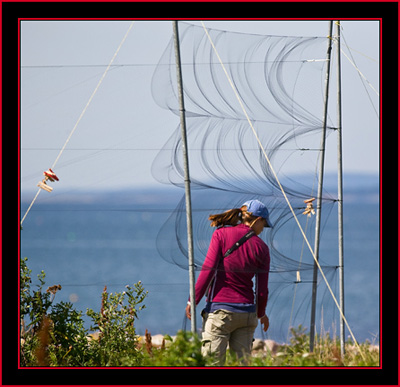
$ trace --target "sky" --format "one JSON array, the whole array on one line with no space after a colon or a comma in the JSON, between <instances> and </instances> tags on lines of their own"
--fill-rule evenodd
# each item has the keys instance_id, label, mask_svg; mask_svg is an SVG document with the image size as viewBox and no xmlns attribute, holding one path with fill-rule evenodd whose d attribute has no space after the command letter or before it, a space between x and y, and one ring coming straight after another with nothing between
<instances>
[{"instance_id":1,"label":"sky","mask_svg":"<svg viewBox=\"0 0 400 387\"><path fill-rule=\"evenodd\" d=\"M152 97L150 84L153 71L172 35L172 21L136 21L122 45L113 63L86 110L84 109L131 24L129 21L21 21L21 193L35 191L43 172L52 166L71 132L77 126L53 170L61 181L51 184L56 192L68 192L72 190L129 189L161 186L151 175L151 165L158 152L179 124L179 117L157 106ZM342 98L343 120L343 160L345 173L379 173L379 127L380 31L379 21L342 21ZM215 21L205 21L206 27L233 31L272 35L328 36L328 21ZM332 172L337 169L336 136L330 136L327 145L325 171ZM191 23L202 25L197 20Z\"/></svg>"}]
</instances>

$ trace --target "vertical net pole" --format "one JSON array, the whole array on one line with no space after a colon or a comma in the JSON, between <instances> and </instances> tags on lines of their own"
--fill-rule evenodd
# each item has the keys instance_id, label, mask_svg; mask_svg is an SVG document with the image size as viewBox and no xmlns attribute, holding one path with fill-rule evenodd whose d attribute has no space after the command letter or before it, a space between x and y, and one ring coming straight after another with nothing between
<instances>
[{"instance_id":1,"label":"vertical net pole","mask_svg":"<svg viewBox=\"0 0 400 387\"><path fill-rule=\"evenodd\" d=\"M320 228L321 224L322 196L324 172L325 152L326 135L328 112L328 105L329 87L330 71L332 40L332 35L333 21L330 21L329 28L327 59L327 65L325 85L325 101L323 119L323 126L320 150L320 162L319 171L318 192L317 197L316 220L315 237L314 254L317 261L319 260ZM314 347L315 329L316 305L318 270L318 266L316 262L314 262L313 274L312 293L311 319L310 326L310 352L313 352Z\"/></svg>"},{"instance_id":2,"label":"vertical net pole","mask_svg":"<svg viewBox=\"0 0 400 387\"><path fill-rule=\"evenodd\" d=\"M336 26L337 36L336 40L337 44L337 143L338 165L338 233L339 255L339 297L340 307L342 314L340 318L340 335L341 356L343 357L345 353L345 326L343 317L344 315L344 256L343 233L343 175L342 152L342 121L341 98L341 62L340 49L341 51L340 42L340 21L336 21Z\"/></svg>"},{"instance_id":3,"label":"vertical net pole","mask_svg":"<svg viewBox=\"0 0 400 387\"><path fill-rule=\"evenodd\" d=\"M197 331L196 324L195 286L195 269L194 260L192 222L191 194L190 185L190 180L188 154L185 114L183 88L180 52L178 22L173 21L173 25L175 49L175 54L177 77L179 103L181 130L184 171L185 195L187 226L188 248L189 270L190 291L191 309L191 330L194 335Z\"/></svg>"}]
</instances>

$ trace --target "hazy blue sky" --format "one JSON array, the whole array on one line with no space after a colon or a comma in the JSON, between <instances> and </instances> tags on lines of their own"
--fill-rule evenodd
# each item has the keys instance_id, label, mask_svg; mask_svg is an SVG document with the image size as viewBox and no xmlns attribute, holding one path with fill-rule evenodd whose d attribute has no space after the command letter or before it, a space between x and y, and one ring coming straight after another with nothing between
<instances>
[{"instance_id":1,"label":"hazy blue sky","mask_svg":"<svg viewBox=\"0 0 400 387\"><path fill-rule=\"evenodd\" d=\"M57 164L55 170L61 181L52 185L57 193L79 187L84 190L107 188L132 188L158 184L151 175L151 164L158 151L179 124L179 117L158 107L152 99L150 87L151 76L158 61L172 34L172 23L168 21L136 21L115 60L114 65L108 73ZM21 21L21 175L22 191L35 190L37 182L42 179L42 172L52 165L130 25L130 21ZM379 96L360 76L348 59L342 55L344 172L375 173L379 172ZM378 21L342 21L342 48L346 55L352 55L356 64L369 83L379 92L379 55L380 29ZM305 36L328 36L328 21L206 21L206 27L261 34ZM336 136L330 136L326 158L326 171L336 171Z\"/></svg>"}]
</instances>

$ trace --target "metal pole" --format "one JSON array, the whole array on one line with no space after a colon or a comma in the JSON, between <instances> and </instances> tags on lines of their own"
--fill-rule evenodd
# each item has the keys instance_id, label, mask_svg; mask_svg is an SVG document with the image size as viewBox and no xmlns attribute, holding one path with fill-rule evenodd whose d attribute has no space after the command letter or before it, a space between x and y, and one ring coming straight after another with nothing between
<instances>
[{"instance_id":1,"label":"metal pole","mask_svg":"<svg viewBox=\"0 0 400 387\"><path fill-rule=\"evenodd\" d=\"M173 21L173 27L175 47L175 55L177 76L180 117L181 128L182 146L184 169L185 194L187 227L188 247L189 269L190 294L191 306L191 330L194 335L197 331L196 324L195 286L195 271L193 245L192 220L191 195L190 186L190 180L188 156L188 152L185 115L183 87L181 65L180 52L178 22Z\"/></svg>"},{"instance_id":2,"label":"metal pole","mask_svg":"<svg viewBox=\"0 0 400 387\"><path fill-rule=\"evenodd\" d=\"M336 21L337 41L337 143L338 165L338 234L339 256L339 286L340 308L342 315L340 318L340 335L341 355L344 356L345 352L345 324L342 316L344 316L344 257L343 234L343 176L342 153L342 120L341 97L341 66L340 25L340 21Z\"/></svg>"},{"instance_id":3,"label":"metal pole","mask_svg":"<svg viewBox=\"0 0 400 387\"><path fill-rule=\"evenodd\" d=\"M319 178L318 187L317 199L316 218L315 239L314 254L317 260L319 260L319 249L320 235L322 195L324 171L325 150L326 134L328 110L329 81L330 75L330 69L332 41L332 33L333 21L330 21L329 28L327 59L327 65L325 87L325 102L323 120L323 128L321 141L320 154ZM312 293L311 319L310 328L310 352L313 352L314 347L315 327L316 304L318 269L316 262L314 262Z\"/></svg>"}]
</instances>

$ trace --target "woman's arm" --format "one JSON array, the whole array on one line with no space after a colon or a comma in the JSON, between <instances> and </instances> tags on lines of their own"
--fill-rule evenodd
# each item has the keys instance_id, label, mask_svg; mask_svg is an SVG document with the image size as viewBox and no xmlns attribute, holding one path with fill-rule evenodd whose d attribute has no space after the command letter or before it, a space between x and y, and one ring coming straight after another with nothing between
<instances>
[{"instance_id":1,"label":"woman's arm","mask_svg":"<svg viewBox=\"0 0 400 387\"><path fill-rule=\"evenodd\" d=\"M259 318L265 316L265 311L268 299L269 292L268 287L269 274L270 264L270 259L269 250L266 246L265 258L263 266L260 270L262 271L257 274L257 306L258 306L257 310L257 314Z\"/></svg>"}]
</instances>

